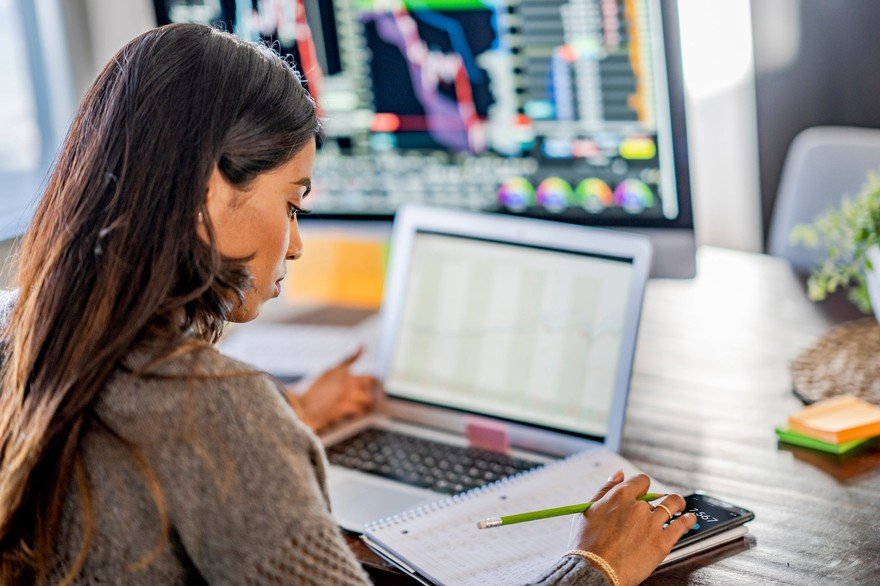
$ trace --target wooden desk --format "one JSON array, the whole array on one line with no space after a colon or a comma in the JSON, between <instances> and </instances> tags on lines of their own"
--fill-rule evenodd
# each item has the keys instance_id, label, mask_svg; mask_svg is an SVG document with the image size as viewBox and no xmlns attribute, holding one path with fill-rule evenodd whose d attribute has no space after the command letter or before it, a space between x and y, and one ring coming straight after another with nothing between
<instances>
[{"instance_id":1,"label":"wooden desk","mask_svg":"<svg viewBox=\"0 0 880 586\"><path fill-rule=\"evenodd\" d=\"M841 302L817 306L807 301L801 282L782 261L768 257L710 248L699 251L697 279L684 281L658 280L649 283L639 337L622 454L646 472L673 486L704 491L756 511L746 540L679 563L650 577L648 584L726 584L749 583L829 584L880 583L880 447L845 459L778 445L772 429L802 405L791 393L788 363L834 323L858 315ZM377 583L403 583L406 577L390 571L369 551L350 540Z\"/></svg>"}]
</instances>

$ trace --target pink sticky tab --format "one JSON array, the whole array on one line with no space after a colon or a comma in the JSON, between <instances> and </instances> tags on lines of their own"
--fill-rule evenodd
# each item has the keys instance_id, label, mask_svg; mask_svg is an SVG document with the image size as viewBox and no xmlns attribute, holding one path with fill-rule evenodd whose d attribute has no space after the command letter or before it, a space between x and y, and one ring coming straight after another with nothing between
<instances>
[{"instance_id":1,"label":"pink sticky tab","mask_svg":"<svg viewBox=\"0 0 880 586\"><path fill-rule=\"evenodd\" d=\"M509 450L509 439L506 426L500 422L469 416L465 418L466 428L466 436L471 447L480 448L502 453L507 453Z\"/></svg>"}]
</instances>

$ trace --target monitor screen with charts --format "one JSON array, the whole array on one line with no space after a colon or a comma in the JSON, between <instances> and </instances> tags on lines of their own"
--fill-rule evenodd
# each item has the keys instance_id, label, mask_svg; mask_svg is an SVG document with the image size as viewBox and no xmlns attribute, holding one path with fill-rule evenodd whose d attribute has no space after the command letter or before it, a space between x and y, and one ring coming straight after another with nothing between
<instances>
[{"instance_id":1,"label":"monitor screen with charts","mask_svg":"<svg viewBox=\"0 0 880 586\"><path fill-rule=\"evenodd\" d=\"M622 348L633 266L632 258L589 254L419 230L413 240L407 280L403 294L401 316L385 386L391 396L598 438L606 436Z\"/></svg>"},{"instance_id":2,"label":"monitor screen with charts","mask_svg":"<svg viewBox=\"0 0 880 586\"><path fill-rule=\"evenodd\" d=\"M327 136L315 163L311 222L331 219L388 221L402 204L417 204L536 217L570 223L637 229L650 236L660 257L654 271L665 276L689 276L693 271L693 232L682 76L676 1L659 0L154 0L158 22L195 21L217 25L251 40L265 40L295 60L319 106Z\"/></svg>"}]
</instances>

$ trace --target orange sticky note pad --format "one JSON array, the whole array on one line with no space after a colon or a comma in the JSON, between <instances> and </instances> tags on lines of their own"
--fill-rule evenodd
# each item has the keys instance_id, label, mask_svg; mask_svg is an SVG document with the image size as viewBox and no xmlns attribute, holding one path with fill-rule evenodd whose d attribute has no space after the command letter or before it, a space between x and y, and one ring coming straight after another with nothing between
<instances>
[{"instance_id":1,"label":"orange sticky note pad","mask_svg":"<svg viewBox=\"0 0 880 586\"><path fill-rule=\"evenodd\" d=\"M820 401L789 417L789 426L796 431L814 438L831 443L837 444L848 441L868 438L880 435L880 408L854 396L842 396Z\"/></svg>"}]
</instances>

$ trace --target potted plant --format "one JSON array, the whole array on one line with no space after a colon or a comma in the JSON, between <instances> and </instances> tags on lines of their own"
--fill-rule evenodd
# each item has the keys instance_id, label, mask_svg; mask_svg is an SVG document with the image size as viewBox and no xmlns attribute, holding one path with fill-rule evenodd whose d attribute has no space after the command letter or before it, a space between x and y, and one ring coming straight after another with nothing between
<instances>
[{"instance_id":1,"label":"potted plant","mask_svg":"<svg viewBox=\"0 0 880 586\"><path fill-rule=\"evenodd\" d=\"M849 288L849 299L865 313L870 313L873 306L875 314L880 314L880 175L871 173L861 191L853 197L843 199L839 208L831 210L820 216L811 224L798 226L792 231L791 240L813 248L823 247L826 259L812 271L808 281L808 296L815 301L822 300L840 288Z\"/></svg>"}]
</instances>

